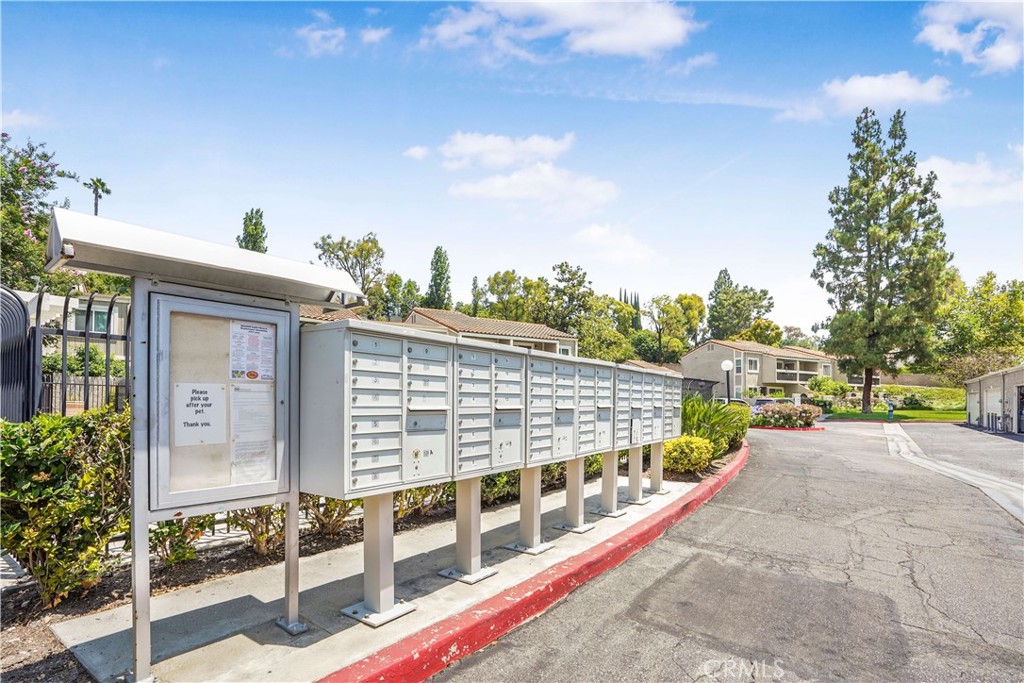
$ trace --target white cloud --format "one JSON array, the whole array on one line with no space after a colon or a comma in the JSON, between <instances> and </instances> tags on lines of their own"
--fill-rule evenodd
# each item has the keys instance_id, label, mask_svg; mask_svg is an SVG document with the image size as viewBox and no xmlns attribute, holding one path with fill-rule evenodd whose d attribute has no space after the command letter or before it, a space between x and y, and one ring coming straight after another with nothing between
<instances>
[{"instance_id":1,"label":"white cloud","mask_svg":"<svg viewBox=\"0 0 1024 683\"><path fill-rule=\"evenodd\" d=\"M325 55L339 55L343 50L346 33L344 27L331 27L333 21L329 13L321 10L313 10L312 13L316 20L314 23L296 29L295 35L303 41L307 55L311 57L319 57Z\"/></svg>"},{"instance_id":2,"label":"white cloud","mask_svg":"<svg viewBox=\"0 0 1024 683\"><path fill-rule=\"evenodd\" d=\"M575 141L575 134L569 131L560 139L539 135L516 138L495 134L465 133L459 131L449 137L439 150L444 158L444 167L450 170L454 170L471 166L475 164L489 168L505 168L513 166L522 166L539 161L550 161L562 155L572 147Z\"/></svg>"},{"instance_id":3,"label":"white cloud","mask_svg":"<svg viewBox=\"0 0 1024 683\"><path fill-rule=\"evenodd\" d=\"M556 41L569 53L649 58L685 44L691 34L704 27L694 19L693 9L665 2L575 3L567 2L519 2L476 5L469 8L447 7L438 23L424 28L422 44L449 48L482 47L486 61L502 61L510 57L531 61L542 59L530 48L542 49L541 41Z\"/></svg>"},{"instance_id":4,"label":"white cloud","mask_svg":"<svg viewBox=\"0 0 1024 683\"><path fill-rule=\"evenodd\" d=\"M933 171L938 175L937 188L941 196L939 203L941 208L958 208L987 206L1024 200L1024 183L1019 170L995 168L984 155L978 155L975 162L960 162L937 156L933 156L918 163L921 171Z\"/></svg>"},{"instance_id":5,"label":"white cloud","mask_svg":"<svg viewBox=\"0 0 1024 683\"><path fill-rule=\"evenodd\" d=\"M375 44L380 42L386 38L391 33L392 29L390 28L366 28L360 31L360 37L363 44Z\"/></svg>"},{"instance_id":6,"label":"white cloud","mask_svg":"<svg viewBox=\"0 0 1024 683\"><path fill-rule=\"evenodd\" d=\"M949 100L953 95L950 89L950 83L946 78L934 76L925 81L919 80L904 70L894 73L871 76L854 75L844 81L837 79L825 83L822 87L823 92L837 107L840 111L848 113L858 111L866 106L887 108L914 103L934 104Z\"/></svg>"},{"instance_id":7,"label":"white cloud","mask_svg":"<svg viewBox=\"0 0 1024 683\"><path fill-rule=\"evenodd\" d=\"M418 161L421 161L427 157L430 153L430 149L425 146L418 145L409 148L403 152L403 156L411 158Z\"/></svg>"},{"instance_id":8,"label":"white cloud","mask_svg":"<svg viewBox=\"0 0 1024 683\"><path fill-rule=\"evenodd\" d=\"M667 70L668 75L679 75L687 78L692 72L699 68L709 66L713 66L717 64L718 59L716 54L712 52L708 52L690 57L683 62L672 67Z\"/></svg>"},{"instance_id":9,"label":"white cloud","mask_svg":"<svg viewBox=\"0 0 1024 683\"><path fill-rule=\"evenodd\" d=\"M1019 2L991 3L959 2L942 2L927 4L918 15L924 26L914 41L924 43L943 55L958 54L964 63L979 66L981 73L997 73L1015 70L1024 58L1024 13Z\"/></svg>"},{"instance_id":10,"label":"white cloud","mask_svg":"<svg viewBox=\"0 0 1024 683\"><path fill-rule=\"evenodd\" d=\"M585 215L618 197L619 189L613 182L575 173L555 166L549 162L538 162L505 175L496 175L477 181L470 181L453 184L448 191L452 196L513 201L528 201L542 203L551 214L567 218Z\"/></svg>"},{"instance_id":11,"label":"white cloud","mask_svg":"<svg viewBox=\"0 0 1024 683\"><path fill-rule=\"evenodd\" d=\"M648 262L656 256L656 250L651 247L620 226L605 224L593 224L574 233L571 239L574 244L578 245L597 259L611 263Z\"/></svg>"},{"instance_id":12,"label":"white cloud","mask_svg":"<svg viewBox=\"0 0 1024 683\"><path fill-rule=\"evenodd\" d=\"M836 78L823 84L818 96L783 107L776 116L776 120L810 121L818 120L830 115L855 113L866 107L887 110L912 104L937 104L947 101L955 96L949 80L940 76L933 76L926 80L921 80L904 71L868 76L858 74L843 80Z\"/></svg>"},{"instance_id":13,"label":"white cloud","mask_svg":"<svg viewBox=\"0 0 1024 683\"><path fill-rule=\"evenodd\" d=\"M368 7L364 9L365 15L372 16L379 15L382 10L378 7Z\"/></svg>"},{"instance_id":14,"label":"white cloud","mask_svg":"<svg viewBox=\"0 0 1024 683\"><path fill-rule=\"evenodd\" d=\"M2 113L2 127L4 131L27 127L42 125L45 121L43 117L23 111L19 109L14 109L10 111Z\"/></svg>"},{"instance_id":15,"label":"white cloud","mask_svg":"<svg viewBox=\"0 0 1024 683\"><path fill-rule=\"evenodd\" d=\"M1022 161L1024 161L1024 145L1011 143L1007 147L1018 156L1020 156Z\"/></svg>"}]
</instances>

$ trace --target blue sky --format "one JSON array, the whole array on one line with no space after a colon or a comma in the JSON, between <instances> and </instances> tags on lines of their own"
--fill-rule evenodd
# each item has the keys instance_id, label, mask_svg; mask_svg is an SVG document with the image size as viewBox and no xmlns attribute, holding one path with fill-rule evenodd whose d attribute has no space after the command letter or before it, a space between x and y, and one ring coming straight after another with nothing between
<instances>
[{"instance_id":1,"label":"blue sky","mask_svg":"<svg viewBox=\"0 0 1024 683\"><path fill-rule=\"evenodd\" d=\"M938 171L948 243L956 266L971 280L990 268L1002 278L1022 277L1022 126L1024 111L1021 65L1023 4L986 5L894 3L513 3L499 4L401 3L2 3L3 127L16 141L46 142L65 168L105 180L114 192L100 202L102 216L233 245L246 209L259 206L265 212L271 254L314 261L314 241L324 233L353 238L375 230L386 251L385 266L426 286L432 249L442 244L451 258L454 296L468 300L471 278L507 269L538 277L562 259L585 267L597 291L615 295L622 286L649 296L693 291L705 297L719 269L728 268L736 281L769 289L776 299L775 322L809 327L829 314L824 295L811 280L812 249L830 227L827 194L846 179L854 117L866 105L887 118L897 106L906 109L910 144L923 168ZM62 187L76 210L91 211L91 196L79 185Z\"/></svg>"}]
</instances>

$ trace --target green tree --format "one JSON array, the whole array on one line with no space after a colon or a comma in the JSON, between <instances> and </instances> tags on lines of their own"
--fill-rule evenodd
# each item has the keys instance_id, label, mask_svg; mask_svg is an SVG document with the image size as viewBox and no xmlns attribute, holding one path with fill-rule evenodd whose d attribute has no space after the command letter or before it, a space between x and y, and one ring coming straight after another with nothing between
<instances>
[{"instance_id":1,"label":"green tree","mask_svg":"<svg viewBox=\"0 0 1024 683\"><path fill-rule=\"evenodd\" d=\"M343 237L334 240L330 234L322 236L314 245L319 253L317 258L327 266L343 270L349 274L362 292L367 293L374 284L379 284L384 276L383 263L384 252L375 233L370 232L358 240L353 241Z\"/></svg>"},{"instance_id":2,"label":"green tree","mask_svg":"<svg viewBox=\"0 0 1024 683\"><path fill-rule=\"evenodd\" d=\"M552 289L547 279L543 277L533 279L524 277L522 283L524 302L524 321L547 325L551 325L552 319Z\"/></svg>"},{"instance_id":3,"label":"green tree","mask_svg":"<svg viewBox=\"0 0 1024 683\"><path fill-rule=\"evenodd\" d=\"M581 321L589 309L594 293L585 271L580 267L573 267L567 262L561 262L553 267L554 275L553 283L550 289L550 307L546 324L555 329L572 334L579 334Z\"/></svg>"},{"instance_id":4,"label":"green tree","mask_svg":"<svg viewBox=\"0 0 1024 683\"><path fill-rule=\"evenodd\" d=\"M368 303L364 314L368 319L385 321L393 319L405 319L416 306L420 305L420 296L418 284L413 280L405 280L395 272L389 272L384 278L383 283L376 283L366 292Z\"/></svg>"},{"instance_id":5,"label":"green tree","mask_svg":"<svg viewBox=\"0 0 1024 683\"><path fill-rule=\"evenodd\" d=\"M587 315L582 318L578 339L578 354L582 357L618 362L634 357L634 350L627 337L620 329L619 317L622 307L629 309L629 321L632 317L632 307L608 296L596 295L591 298Z\"/></svg>"},{"instance_id":6,"label":"green tree","mask_svg":"<svg viewBox=\"0 0 1024 683\"><path fill-rule=\"evenodd\" d=\"M482 304L487 317L513 321L521 321L525 319L526 311L526 305L523 278L518 275L515 270L497 272L487 278Z\"/></svg>"},{"instance_id":7,"label":"green tree","mask_svg":"<svg viewBox=\"0 0 1024 683\"><path fill-rule=\"evenodd\" d=\"M828 197L833 224L824 241L814 248L816 263L811 275L828 294L828 302L835 312L826 323L830 335L824 348L838 357L840 366L846 373L864 372L862 412L871 412L872 373L878 368L895 375L905 362L926 362L932 356L932 334L947 277L947 264L952 256L946 251L942 219L936 205L935 174L918 175L915 153L907 149L903 111L896 111L886 135L874 112L866 107L856 120L847 186L834 188Z\"/></svg>"},{"instance_id":8,"label":"green tree","mask_svg":"<svg viewBox=\"0 0 1024 683\"><path fill-rule=\"evenodd\" d=\"M719 273L708 297L707 314L707 337L713 339L726 340L742 332L753 324L754 320L767 317L774 306L774 300L764 288L759 290L749 286L740 286L734 283L727 269L723 269Z\"/></svg>"},{"instance_id":9,"label":"green tree","mask_svg":"<svg viewBox=\"0 0 1024 683\"><path fill-rule=\"evenodd\" d=\"M485 294L485 289L480 287L479 284L478 277L474 276L472 281L471 290L471 310L470 314L473 318L479 316L481 302L483 301Z\"/></svg>"},{"instance_id":10,"label":"green tree","mask_svg":"<svg viewBox=\"0 0 1024 683\"><path fill-rule=\"evenodd\" d=\"M821 340L815 336L808 335L798 326L782 326L783 337L781 343L782 346L796 346L816 350L820 349Z\"/></svg>"},{"instance_id":11,"label":"green tree","mask_svg":"<svg viewBox=\"0 0 1024 683\"><path fill-rule=\"evenodd\" d=\"M732 340L742 340L751 341L767 345L776 347L780 346L783 340L783 330L775 323L770 320L762 318L758 318L747 328L736 335L729 338Z\"/></svg>"},{"instance_id":12,"label":"green tree","mask_svg":"<svg viewBox=\"0 0 1024 683\"><path fill-rule=\"evenodd\" d=\"M265 227L262 209L252 208L244 215L241 235L236 236L236 243L240 248L260 253L267 254L267 232Z\"/></svg>"},{"instance_id":13,"label":"green tree","mask_svg":"<svg viewBox=\"0 0 1024 683\"><path fill-rule=\"evenodd\" d=\"M13 144L9 134L4 132L0 134L0 250L0 279L11 288L22 290L37 290L41 281L47 291L64 293L69 286L78 285L79 275L66 269L57 274L47 275L42 272L45 262L45 244L49 229L51 208L57 205L67 209L71 204L66 197L59 203L50 199L60 179L78 180L78 175L60 168L53 153L47 150L45 143L35 144L30 140L20 147Z\"/></svg>"},{"instance_id":14,"label":"green tree","mask_svg":"<svg viewBox=\"0 0 1024 683\"><path fill-rule=\"evenodd\" d=\"M954 270L951 275L948 295L939 309L936 330L935 360L925 369L941 373L950 384L960 384L964 380L1024 361L1024 281L1015 279L999 282L994 272L987 272L979 278L973 286L967 287Z\"/></svg>"},{"instance_id":15,"label":"green tree","mask_svg":"<svg viewBox=\"0 0 1024 683\"><path fill-rule=\"evenodd\" d=\"M437 246L434 251L430 265L431 277L426 293L423 298L422 305L429 308L452 310L452 299L450 281L450 266L447 254L441 246Z\"/></svg>"},{"instance_id":16,"label":"green tree","mask_svg":"<svg viewBox=\"0 0 1024 683\"><path fill-rule=\"evenodd\" d=\"M635 330L629 337L629 341L637 357L648 362L657 363L661 354L661 350L657 336L652 330Z\"/></svg>"},{"instance_id":17,"label":"green tree","mask_svg":"<svg viewBox=\"0 0 1024 683\"><path fill-rule=\"evenodd\" d=\"M98 215L98 208L100 200L102 196L111 194L111 190L103 180L99 178L93 178L88 181L83 183L83 186L92 192L94 200L94 215Z\"/></svg>"},{"instance_id":18,"label":"green tree","mask_svg":"<svg viewBox=\"0 0 1024 683\"><path fill-rule=\"evenodd\" d=\"M682 309L669 295L660 295L652 298L641 312L650 322L657 340L657 347L656 360L651 362L664 363L666 346L669 340L674 338L673 332L684 330L686 323Z\"/></svg>"}]
</instances>

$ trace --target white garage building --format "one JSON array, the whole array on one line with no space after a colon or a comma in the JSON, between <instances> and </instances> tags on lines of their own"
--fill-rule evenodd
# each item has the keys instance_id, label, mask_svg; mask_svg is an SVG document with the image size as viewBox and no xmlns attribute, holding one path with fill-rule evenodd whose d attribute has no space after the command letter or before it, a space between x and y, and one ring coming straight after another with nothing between
<instances>
[{"instance_id":1,"label":"white garage building","mask_svg":"<svg viewBox=\"0 0 1024 683\"><path fill-rule=\"evenodd\" d=\"M1024 433L1024 363L1017 366L989 373L965 382L967 405L967 418L968 424L996 431Z\"/></svg>"}]
</instances>

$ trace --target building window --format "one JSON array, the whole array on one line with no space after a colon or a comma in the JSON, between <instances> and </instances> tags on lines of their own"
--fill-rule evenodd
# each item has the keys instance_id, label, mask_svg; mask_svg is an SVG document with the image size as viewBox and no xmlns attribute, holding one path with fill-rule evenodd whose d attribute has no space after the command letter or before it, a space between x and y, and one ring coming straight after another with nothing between
<instances>
[{"instance_id":1,"label":"building window","mask_svg":"<svg viewBox=\"0 0 1024 683\"><path fill-rule=\"evenodd\" d=\"M103 333L107 331L108 322L107 317L107 311L92 310L91 315L91 323L89 331L92 332ZM85 310L75 310L74 330L85 331Z\"/></svg>"},{"instance_id":2,"label":"building window","mask_svg":"<svg viewBox=\"0 0 1024 683\"><path fill-rule=\"evenodd\" d=\"M831 375L831 365L829 364L823 364L822 367L822 375L830 377Z\"/></svg>"},{"instance_id":3,"label":"building window","mask_svg":"<svg viewBox=\"0 0 1024 683\"><path fill-rule=\"evenodd\" d=\"M759 358L747 358L747 371L753 373L759 372Z\"/></svg>"},{"instance_id":4,"label":"building window","mask_svg":"<svg viewBox=\"0 0 1024 683\"><path fill-rule=\"evenodd\" d=\"M559 350L560 355L569 356L570 354L570 349L564 347L560 347Z\"/></svg>"}]
</instances>

